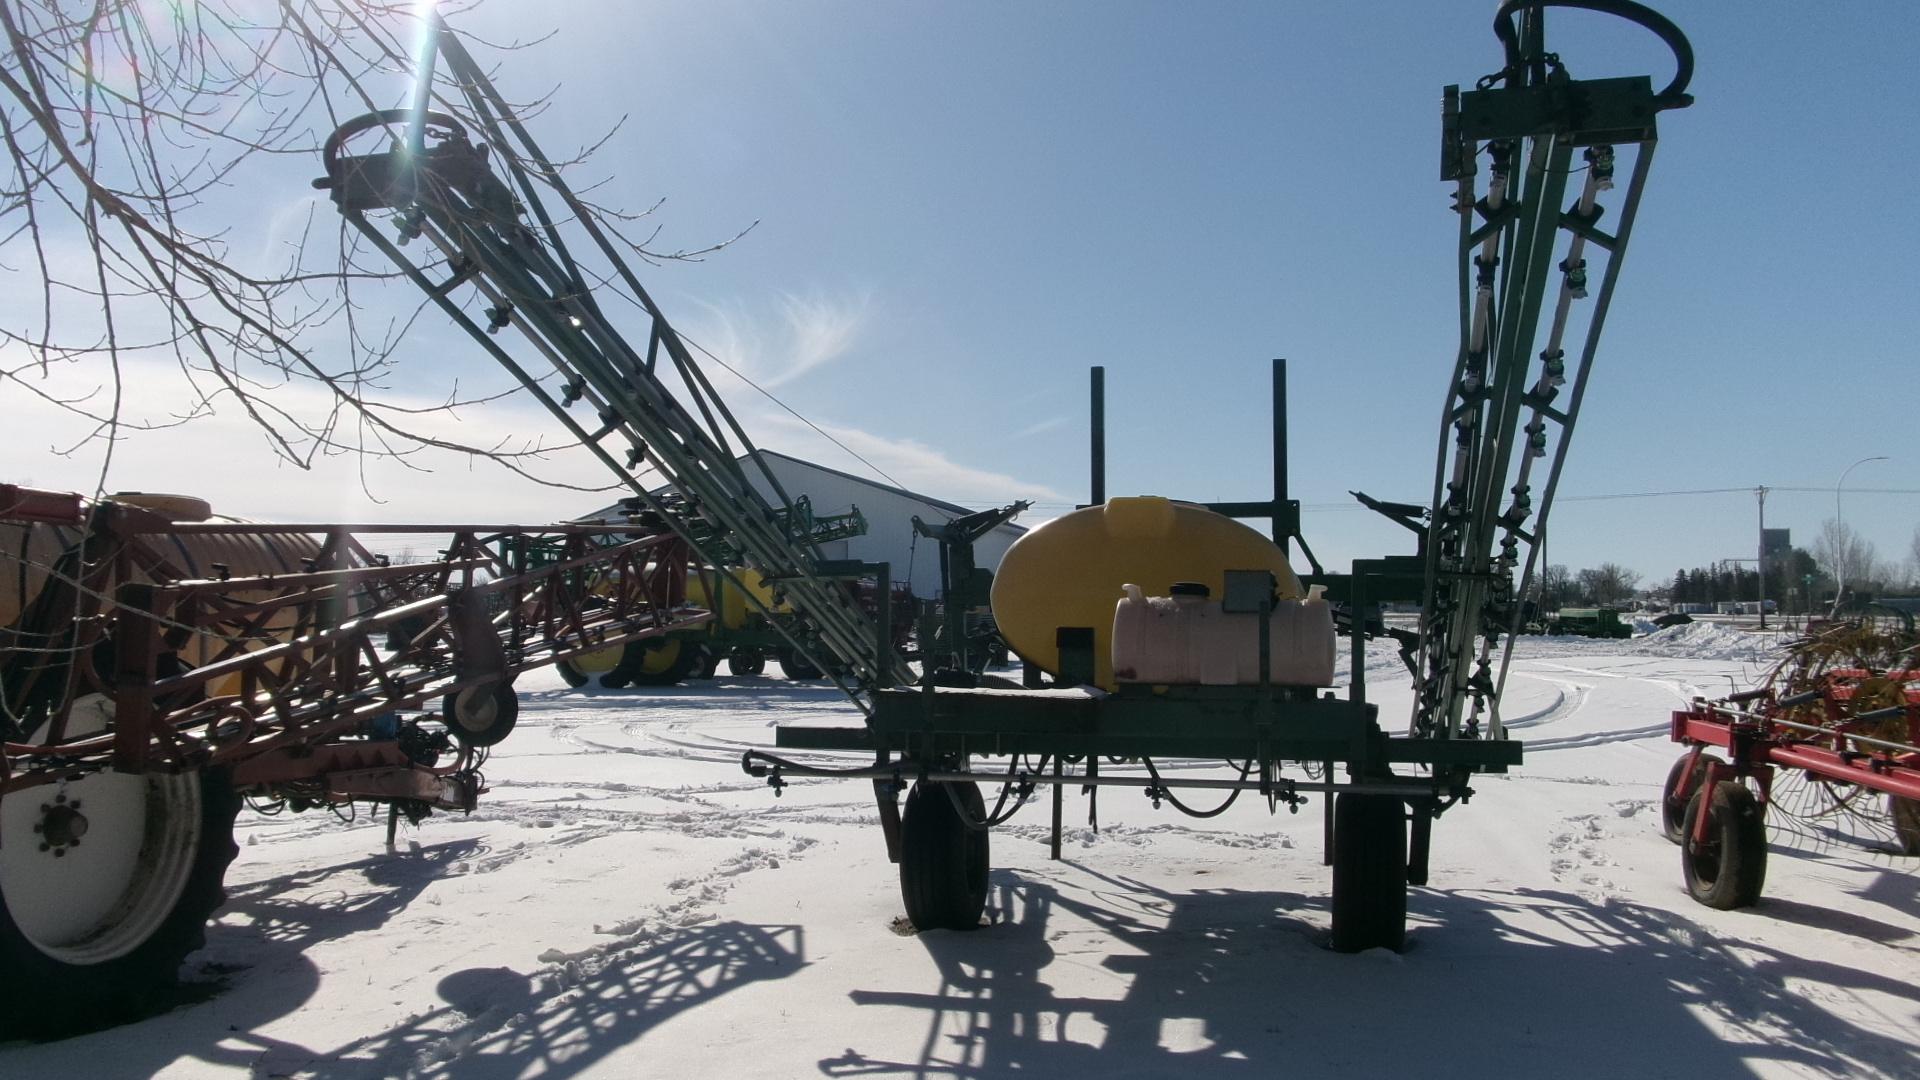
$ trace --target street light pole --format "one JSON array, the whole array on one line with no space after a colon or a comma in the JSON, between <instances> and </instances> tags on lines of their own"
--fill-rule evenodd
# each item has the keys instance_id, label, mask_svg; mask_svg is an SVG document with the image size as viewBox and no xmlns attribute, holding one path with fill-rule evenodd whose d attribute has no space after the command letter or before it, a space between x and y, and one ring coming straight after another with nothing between
<instances>
[{"instance_id":1,"label":"street light pole","mask_svg":"<svg viewBox=\"0 0 1920 1080\"><path fill-rule=\"evenodd\" d=\"M1766 535L1764 509L1766 496L1769 490L1766 486L1762 485L1755 488L1758 504L1759 546L1757 555L1758 603L1759 629L1765 630L1767 626L1765 605L1766 601Z\"/></svg>"},{"instance_id":2,"label":"street light pole","mask_svg":"<svg viewBox=\"0 0 1920 1080\"><path fill-rule=\"evenodd\" d=\"M1841 494L1847 477L1853 469L1868 462L1890 460L1886 455L1875 455L1860 459L1847 467L1841 474L1835 488L1836 504L1836 521L1835 540L1837 544L1846 544L1847 538L1845 533ZM1835 551L1836 593L1829 617L1837 618L1842 599L1846 569L1852 553L1850 549Z\"/></svg>"}]
</instances>

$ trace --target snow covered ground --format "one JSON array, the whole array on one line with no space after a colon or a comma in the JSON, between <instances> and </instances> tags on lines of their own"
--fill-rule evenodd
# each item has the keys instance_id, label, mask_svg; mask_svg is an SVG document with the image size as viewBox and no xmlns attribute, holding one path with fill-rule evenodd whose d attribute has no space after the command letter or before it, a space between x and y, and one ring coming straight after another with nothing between
<instances>
[{"instance_id":1,"label":"snow covered ground","mask_svg":"<svg viewBox=\"0 0 1920 1080\"><path fill-rule=\"evenodd\" d=\"M1891 854L1882 837L1774 816L1767 900L1746 912L1712 912L1685 896L1677 850L1659 835L1655 800L1675 750L1666 740L1667 712L1696 693L1721 694L1763 670L1766 639L1700 623L1629 641L1523 640L1505 708L1528 759L1436 825L1431 885L1410 895L1410 947L1350 956L1330 953L1320 804L1272 816L1252 797L1216 819L1191 821L1118 787L1102 794L1096 835L1075 792L1064 861L1047 860L1044 804L994 834L990 925L972 933L902 934L899 895L863 782L798 781L779 799L737 766L743 748L770 744L776 722L855 722L833 691L761 677L667 692L571 692L547 672L524 677L521 725L487 768L493 791L473 817L433 817L387 854L380 822L242 815L230 895L182 1005L144 1023L52 1044L0 1046L0 1077L510 1077L1483 1076L1920 1076L1920 864ZM1387 650L1369 656L1372 696L1400 716L1410 691ZM1782 804L1809 810L1818 794L1801 788Z\"/></svg>"}]
</instances>

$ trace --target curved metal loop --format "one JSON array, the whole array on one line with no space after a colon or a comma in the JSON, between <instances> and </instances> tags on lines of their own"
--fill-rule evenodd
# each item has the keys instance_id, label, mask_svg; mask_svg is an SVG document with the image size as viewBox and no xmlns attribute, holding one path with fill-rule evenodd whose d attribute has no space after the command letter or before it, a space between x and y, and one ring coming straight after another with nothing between
<instances>
[{"instance_id":1,"label":"curved metal loop","mask_svg":"<svg viewBox=\"0 0 1920 1080\"><path fill-rule=\"evenodd\" d=\"M1687 107L1693 103L1693 97L1685 92L1694 71L1694 57L1690 42L1674 23L1656 11L1632 0L1504 0L1494 18L1494 32L1505 48L1507 74L1517 71L1524 60L1514 17L1523 11L1557 7L1586 10L1622 18L1646 29L1661 39L1673 53L1676 64L1675 78L1655 96L1656 107L1663 110Z\"/></svg>"},{"instance_id":2,"label":"curved metal loop","mask_svg":"<svg viewBox=\"0 0 1920 1080\"><path fill-rule=\"evenodd\" d=\"M347 121L339 126L324 143L322 153L328 177L338 183L340 176L340 152L346 141L356 135L375 128L396 124L409 124L416 118L412 109L387 109L364 114ZM466 141L465 126L452 114L428 110L424 115L424 127L448 132L446 137Z\"/></svg>"}]
</instances>

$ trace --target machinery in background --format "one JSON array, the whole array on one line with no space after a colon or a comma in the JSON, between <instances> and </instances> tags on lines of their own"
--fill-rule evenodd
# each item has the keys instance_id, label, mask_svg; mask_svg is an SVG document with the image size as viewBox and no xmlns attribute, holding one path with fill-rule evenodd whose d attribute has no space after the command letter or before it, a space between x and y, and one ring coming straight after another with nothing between
<instances>
[{"instance_id":1,"label":"machinery in background","mask_svg":"<svg viewBox=\"0 0 1920 1080\"><path fill-rule=\"evenodd\" d=\"M967 685L977 680L989 663L1006 663L1009 650L990 608L994 573L975 562L974 543L1030 508L1031 502L1022 500L997 508L967 514L939 523L929 523L916 516L911 520L915 535L935 541L939 551L940 581L938 604L921 619L918 656L925 672L947 685Z\"/></svg>"},{"instance_id":2,"label":"machinery in background","mask_svg":"<svg viewBox=\"0 0 1920 1080\"><path fill-rule=\"evenodd\" d=\"M700 626L629 642L625 646L594 651L556 662L556 670L572 688L595 683L604 688L657 687L713 677L724 660L733 676L756 676L774 662L790 679L819 680L825 674L790 644L793 638L807 639L810 630L775 584L744 564L744 554L699 519L689 516L681 519L691 541L721 563L692 567L688 582L689 601L713 612L714 618ZM777 527L792 543L813 548L866 534L869 524L857 505L840 514L816 515L807 496L799 495L787 509L774 511ZM660 512L644 508L636 499L625 502L626 522L667 528ZM874 585L870 580L843 583L862 610L872 614ZM671 495L659 500L664 512L680 510L683 500ZM901 620L892 639L896 649L904 644L909 624ZM903 585L894 599L904 609L909 597ZM820 642L813 642L816 655L833 655Z\"/></svg>"},{"instance_id":3,"label":"machinery in background","mask_svg":"<svg viewBox=\"0 0 1920 1080\"><path fill-rule=\"evenodd\" d=\"M481 767L518 717L513 679L522 670L706 624L712 613L688 601L686 544L655 526L293 525L214 519L199 499L134 494L89 504L76 495L0 485L0 534L9 557L0 617L0 1033L50 1035L138 1014L200 943L234 850L232 826L243 801L267 812L385 808L390 840L401 816L415 821L436 810L471 811L486 787ZM370 550L376 536L446 539L439 559L399 566Z\"/></svg>"},{"instance_id":4,"label":"machinery in background","mask_svg":"<svg viewBox=\"0 0 1920 1080\"><path fill-rule=\"evenodd\" d=\"M1767 870L1767 812L1830 832L1850 823L1889 837L1902 855L1920 855L1920 635L1908 617L1833 624L1794 644L1758 688L1716 699L1699 698L1672 714L1671 739L1687 748L1671 769L1663 791L1661 829L1681 850L1683 879L1692 898L1709 907L1734 910L1760 900Z\"/></svg>"},{"instance_id":5,"label":"machinery in background","mask_svg":"<svg viewBox=\"0 0 1920 1080\"><path fill-rule=\"evenodd\" d=\"M1623 639L1631 637L1633 630L1631 625L1622 621L1619 612L1605 608L1561 608L1556 611L1543 613L1527 624L1529 631L1536 633L1606 639Z\"/></svg>"}]
</instances>

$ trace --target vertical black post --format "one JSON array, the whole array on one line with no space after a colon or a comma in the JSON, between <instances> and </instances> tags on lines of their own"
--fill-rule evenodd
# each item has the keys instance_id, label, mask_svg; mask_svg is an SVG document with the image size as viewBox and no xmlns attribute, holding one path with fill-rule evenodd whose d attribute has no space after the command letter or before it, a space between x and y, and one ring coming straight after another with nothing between
<instances>
[{"instance_id":1,"label":"vertical black post","mask_svg":"<svg viewBox=\"0 0 1920 1080\"><path fill-rule=\"evenodd\" d=\"M1050 858L1056 862L1061 858L1063 805L1063 766L1060 757L1056 753L1053 763L1052 815L1050 845Z\"/></svg>"},{"instance_id":2,"label":"vertical black post","mask_svg":"<svg viewBox=\"0 0 1920 1080\"><path fill-rule=\"evenodd\" d=\"M922 661L926 671L955 669L957 663L952 659L957 647L956 628L964 615L959 609L964 599L956 594L955 580L948 541L942 539L937 544L939 555L941 622L944 628L942 641L943 649L936 654L931 647L931 638L928 645L922 648Z\"/></svg>"},{"instance_id":3,"label":"vertical black post","mask_svg":"<svg viewBox=\"0 0 1920 1080\"><path fill-rule=\"evenodd\" d=\"M1290 540L1297 527L1292 515L1288 491L1288 449L1286 375L1286 359L1277 357L1273 362L1272 378L1273 470L1273 508L1272 525L1273 539L1290 562Z\"/></svg>"},{"instance_id":4,"label":"vertical black post","mask_svg":"<svg viewBox=\"0 0 1920 1080\"><path fill-rule=\"evenodd\" d=\"M892 624L893 620L892 585L889 561L873 564L877 589L874 676L874 687L883 688L891 685L894 656L892 649Z\"/></svg>"},{"instance_id":5,"label":"vertical black post","mask_svg":"<svg viewBox=\"0 0 1920 1080\"><path fill-rule=\"evenodd\" d=\"M1325 794L1323 809L1323 865L1332 866L1335 838L1335 804L1336 794L1332 789ZM1335 774L1335 762L1329 760L1322 763L1324 777L1331 786Z\"/></svg>"},{"instance_id":6,"label":"vertical black post","mask_svg":"<svg viewBox=\"0 0 1920 1080\"><path fill-rule=\"evenodd\" d=\"M1098 505L1106 502L1105 422L1104 411L1104 366L1095 365L1091 370L1091 505Z\"/></svg>"}]
</instances>

